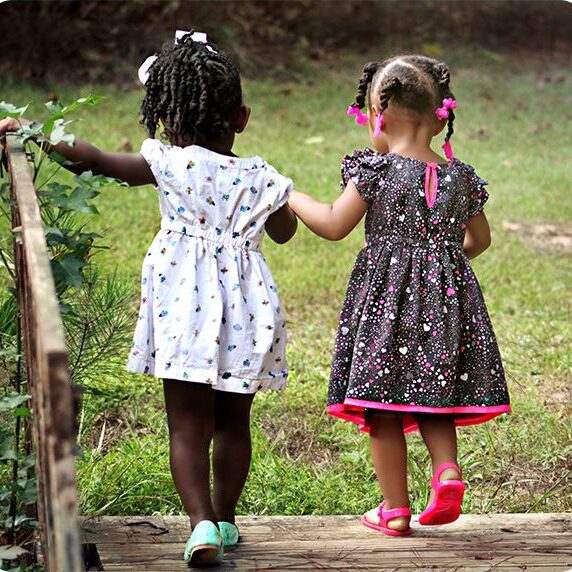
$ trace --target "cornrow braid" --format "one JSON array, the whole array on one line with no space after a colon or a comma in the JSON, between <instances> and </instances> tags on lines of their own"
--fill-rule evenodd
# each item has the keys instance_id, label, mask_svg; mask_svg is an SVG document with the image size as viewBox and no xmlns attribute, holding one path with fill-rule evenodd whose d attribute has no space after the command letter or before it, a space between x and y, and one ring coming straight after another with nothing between
<instances>
[{"instance_id":1,"label":"cornrow braid","mask_svg":"<svg viewBox=\"0 0 572 572\"><path fill-rule=\"evenodd\" d=\"M364 108L366 104L366 100L368 89L372 82L380 66L379 62L368 62L364 67L362 71L362 75L359 82L354 105L360 109Z\"/></svg>"},{"instance_id":2,"label":"cornrow braid","mask_svg":"<svg viewBox=\"0 0 572 572\"><path fill-rule=\"evenodd\" d=\"M380 105L380 113L383 113L388 107L390 98L394 96L398 93L402 86L402 82L398 77L394 76L390 76L384 80L379 89Z\"/></svg>"},{"instance_id":3,"label":"cornrow braid","mask_svg":"<svg viewBox=\"0 0 572 572\"><path fill-rule=\"evenodd\" d=\"M371 62L365 65L359 83L354 106L361 109L370 101L374 93L374 87L380 103L380 111L384 112L390 103L411 112L433 117L437 108L441 107L444 99L455 97L450 89L450 71L446 64L435 59L420 55L405 55L390 58L382 62ZM450 140L454 132L455 112L449 107L446 141Z\"/></svg>"},{"instance_id":4,"label":"cornrow braid","mask_svg":"<svg viewBox=\"0 0 572 572\"><path fill-rule=\"evenodd\" d=\"M224 136L230 129L229 120L231 113L242 105L242 90L238 69L226 55L217 51L213 44L193 41L192 32L180 38L176 44L168 42L164 45L149 70L149 74L145 87L146 93L140 108L141 123L147 130L150 137L154 137L159 122L163 122L165 134L171 142L184 140L192 142L208 140Z\"/></svg>"}]
</instances>

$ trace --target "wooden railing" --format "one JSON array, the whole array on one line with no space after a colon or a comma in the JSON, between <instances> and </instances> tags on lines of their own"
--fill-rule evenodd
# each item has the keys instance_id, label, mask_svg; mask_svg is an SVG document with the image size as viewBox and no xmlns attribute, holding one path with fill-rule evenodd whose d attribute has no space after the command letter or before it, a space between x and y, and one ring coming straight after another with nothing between
<instances>
[{"instance_id":1,"label":"wooden railing","mask_svg":"<svg viewBox=\"0 0 572 572\"><path fill-rule=\"evenodd\" d=\"M24 147L12 136L7 136L6 147L11 190L15 257L28 386L32 397L33 441L36 452L36 473L38 484L38 517L40 524L41 555L47 572L78 572L82 569L80 532L77 519L77 502L74 451L75 435L74 405L63 326L35 190Z\"/></svg>"}]
</instances>

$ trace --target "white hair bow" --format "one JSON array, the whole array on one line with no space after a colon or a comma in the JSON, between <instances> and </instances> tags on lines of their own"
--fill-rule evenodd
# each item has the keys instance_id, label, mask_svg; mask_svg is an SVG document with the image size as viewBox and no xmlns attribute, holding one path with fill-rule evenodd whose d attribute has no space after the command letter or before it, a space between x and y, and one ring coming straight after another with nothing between
<instances>
[{"instance_id":1,"label":"white hair bow","mask_svg":"<svg viewBox=\"0 0 572 572\"><path fill-rule=\"evenodd\" d=\"M148 57L138 69L138 79L144 86L149 76L149 69L157 58L156 54ZM191 39L196 42L207 44L206 47L210 52L216 53L216 51L210 46L208 44L207 34L202 32L195 32L191 35ZM181 30L176 30L175 37L175 43L178 43L182 37L190 33L189 31Z\"/></svg>"}]
</instances>

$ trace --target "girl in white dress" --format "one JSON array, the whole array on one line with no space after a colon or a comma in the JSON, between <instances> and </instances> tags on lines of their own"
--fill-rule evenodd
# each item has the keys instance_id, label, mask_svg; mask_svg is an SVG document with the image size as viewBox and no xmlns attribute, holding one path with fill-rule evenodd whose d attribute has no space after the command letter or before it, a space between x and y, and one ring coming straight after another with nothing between
<instances>
[{"instance_id":1,"label":"girl in white dress","mask_svg":"<svg viewBox=\"0 0 572 572\"><path fill-rule=\"evenodd\" d=\"M87 170L124 180L131 185L154 184L158 190L162 224L143 262L141 306L127 369L163 379L170 438L170 463L175 485L194 528L183 555L190 565L219 562L226 548L239 542L234 512L248 474L251 453L250 410L254 394L260 390L283 389L287 378L285 318L272 276L259 248L265 231L278 243L287 242L296 232L296 218L286 202L293 183L259 157L237 158L232 151L235 134L245 130L251 110L243 104L239 73L234 64L201 34L179 33L175 43L169 42L139 70L146 92L141 108L142 122L151 138L144 141L140 153L106 153L78 139L73 147L61 142L54 149L72 162L75 173ZM214 491L211 496L209 447L213 440ZM0 133L19 128L16 121L8 119L0 122ZM160 123L169 144L153 139Z\"/></svg>"}]
</instances>

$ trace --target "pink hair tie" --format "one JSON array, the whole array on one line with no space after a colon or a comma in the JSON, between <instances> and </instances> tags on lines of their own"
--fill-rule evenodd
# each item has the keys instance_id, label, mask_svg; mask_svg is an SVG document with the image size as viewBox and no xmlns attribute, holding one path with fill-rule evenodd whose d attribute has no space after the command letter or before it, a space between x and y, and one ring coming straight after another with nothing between
<instances>
[{"instance_id":1,"label":"pink hair tie","mask_svg":"<svg viewBox=\"0 0 572 572\"><path fill-rule=\"evenodd\" d=\"M356 105L350 105L347 111L348 116L356 115L355 120L356 124L364 126L368 124L368 116L361 111Z\"/></svg>"},{"instance_id":2,"label":"pink hair tie","mask_svg":"<svg viewBox=\"0 0 572 572\"><path fill-rule=\"evenodd\" d=\"M437 118L441 120L449 118L449 109L457 109L457 101L453 98L449 97L442 100L442 106L435 110L435 114Z\"/></svg>"},{"instance_id":3,"label":"pink hair tie","mask_svg":"<svg viewBox=\"0 0 572 572\"><path fill-rule=\"evenodd\" d=\"M444 145L443 143L442 148L446 157L451 162L454 158L454 156L450 140L446 139Z\"/></svg>"}]
</instances>

